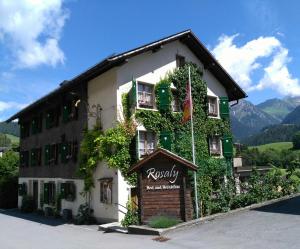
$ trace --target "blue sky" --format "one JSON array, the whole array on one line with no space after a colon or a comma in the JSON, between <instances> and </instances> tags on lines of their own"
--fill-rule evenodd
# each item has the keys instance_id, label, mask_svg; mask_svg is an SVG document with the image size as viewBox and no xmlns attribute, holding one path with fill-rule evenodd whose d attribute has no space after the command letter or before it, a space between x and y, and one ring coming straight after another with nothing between
<instances>
[{"instance_id":1,"label":"blue sky","mask_svg":"<svg viewBox=\"0 0 300 249\"><path fill-rule=\"evenodd\" d=\"M219 1L215 0L199 1L156 1L101 1L91 0L87 1L79 0L22 0L18 1L0 0L0 121L7 118L25 105L30 103L57 87L63 80L72 78L112 53L118 53L186 29L191 29L199 38L214 54L220 62L233 76L248 93L250 102L259 103L269 98L300 95L300 73L298 69L300 65L300 31L299 27L300 19L300 2L295 0L283 1L276 0L270 1Z\"/></svg>"}]
</instances>

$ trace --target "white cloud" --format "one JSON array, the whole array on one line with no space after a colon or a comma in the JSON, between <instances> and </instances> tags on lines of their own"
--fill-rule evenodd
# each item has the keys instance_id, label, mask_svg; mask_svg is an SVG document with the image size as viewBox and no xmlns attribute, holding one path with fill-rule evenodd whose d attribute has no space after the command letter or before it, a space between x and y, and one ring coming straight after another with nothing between
<instances>
[{"instance_id":1,"label":"white cloud","mask_svg":"<svg viewBox=\"0 0 300 249\"><path fill-rule=\"evenodd\" d=\"M300 96L300 88L299 79L292 77L288 70L287 65L291 60L288 56L288 50L285 48L281 48L279 52L274 56L272 61L268 67L264 68L264 74L263 78L259 82L259 84L254 88L260 90L267 88L271 88L276 90L283 95Z\"/></svg>"},{"instance_id":2,"label":"white cloud","mask_svg":"<svg viewBox=\"0 0 300 249\"><path fill-rule=\"evenodd\" d=\"M5 112L5 111L13 109L16 110L22 109L28 105L26 104L22 104L14 102L6 102L0 101L0 112Z\"/></svg>"},{"instance_id":3,"label":"white cloud","mask_svg":"<svg viewBox=\"0 0 300 249\"><path fill-rule=\"evenodd\" d=\"M300 87L299 80L292 77L286 65L291 61L288 55L288 51L280 42L276 37L262 37L252 40L241 46L234 45L234 39L239 35L236 34L232 36L224 35L220 37L217 45L211 50L221 64L246 91L260 90L268 88L274 89L283 95L300 95ZM258 72L262 71L260 79L257 84L252 80L253 74ZM259 60L264 58L272 61L268 64Z\"/></svg>"},{"instance_id":4,"label":"white cloud","mask_svg":"<svg viewBox=\"0 0 300 249\"><path fill-rule=\"evenodd\" d=\"M0 0L0 42L9 47L16 62L15 66L23 68L28 67L35 67L42 64L54 66L65 61L65 57L63 52L59 47L58 43L60 39L60 35L66 19L68 16L68 11L62 8L62 0L20 0L16 1L6 0Z\"/></svg>"}]
</instances>

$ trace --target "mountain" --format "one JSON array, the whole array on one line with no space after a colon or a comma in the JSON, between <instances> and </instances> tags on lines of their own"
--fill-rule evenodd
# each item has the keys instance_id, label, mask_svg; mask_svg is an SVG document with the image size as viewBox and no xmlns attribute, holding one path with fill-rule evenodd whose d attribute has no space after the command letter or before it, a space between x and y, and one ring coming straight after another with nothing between
<instances>
[{"instance_id":1,"label":"mountain","mask_svg":"<svg viewBox=\"0 0 300 249\"><path fill-rule=\"evenodd\" d=\"M266 100L266 101L260 104L256 105L256 107L272 116L278 120L278 122L281 122L285 117L287 115L294 110L296 106L293 100L273 98L273 99Z\"/></svg>"},{"instance_id":2,"label":"mountain","mask_svg":"<svg viewBox=\"0 0 300 249\"><path fill-rule=\"evenodd\" d=\"M286 116L282 122L284 124L300 124L300 106L297 107L290 113Z\"/></svg>"},{"instance_id":3,"label":"mountain","mask_svg":"<svg viewBox=\"0 0 300 249\"><path fill-rule=\"evenodd\" d=\"M241 140L241 139L254 134L260 131L264 127L280 123L280 121L257 107L250 102L245 100L241 100L238 105L233 106L231 109L231 121L232 131L234 135L236 140Z\"/></svg>"},{"instance_id":4,"label":"mountain","mask_svg":"<svg viewBox=\"0 0 300 249\"><path fill-rule=\"evenodd\" d=\"M300 125L286 124L278 124L280 125L275 125L267 127L263 129L258 133L243 139L242 143L253 146L271 143L278 142L288 142L292 141L293 136L296 132L300 131Z\"/></svg>"},{"instance_id":5,"label":"mountain","mask_svg":"<svg viewBox=\"0 0 300 249\"><path fill-rule=\"evenodd\" d=\"M4 122L0 122L0 133L13 135L19 137L20 135L19 124L16 122L12 122L8 123Z\"/></svg>"},{"instance_id":6,"label":"mountain","mask_svg":"<svg viewBox=\"0 0 300 249\"><path fill-rule=\"evenodd\" d=\"M283 99L285 101L291 104L296 108L298 106L300 106L300 97L287 97Z\"/></svg>"}]
</instances>

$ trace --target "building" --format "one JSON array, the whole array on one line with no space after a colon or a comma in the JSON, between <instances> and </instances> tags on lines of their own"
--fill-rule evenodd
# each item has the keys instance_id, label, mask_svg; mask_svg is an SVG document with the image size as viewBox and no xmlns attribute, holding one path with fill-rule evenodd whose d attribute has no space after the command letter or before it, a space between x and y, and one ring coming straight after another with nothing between
<instances>
[{"instance_id":1,"label":"building","mask_svg":"<svg viewBox=\"0 0 300 249\"><path fill-rule=\"evenodd\" d=\"M37 207L51 205L54 201L57 192L63 187L69 194L69 198L62 199L62 209L71 209L74 215L85 200L80 194L83 188L83 180L76 175L79 147L83 135L82 131L86 127L91 128L95 125L97 117L100 112L103 129L111 128L118 120L122 120L122 94L129 92L132 86L132 78L136 79L138 91L137 108L155 109L154 88L155 84L169 72L187 62L193 62L203 69L203 77L207 84L207 92L209 104L209 115L213 118L220 118L219 102L222 97L227 101L236 101L247 96L243 91L192 32L187 30L120 54L111 56L70 80L62 82L58 88L22 110L6 121L18 119L21 126L21 134L20 149L21 159L19 183L27 187L27 193L34 197ZM94 174L94 178L96 185L92 192L92 207L96 218L102 222L120 220L124 217L126 203L130 195L130 187L126 182L119 171L108 168L105 162L100 162ZM156 147L156 138L154 132L146 131L144 127L138 126L138 145L139 157L150 152ZM210 143L210 148L214 155L222 156L222 148L220 139L214 136ZM20 206L22 197L18 197ZM47 201L41 203L42 199Z\"/></svg>"}]
</instances>

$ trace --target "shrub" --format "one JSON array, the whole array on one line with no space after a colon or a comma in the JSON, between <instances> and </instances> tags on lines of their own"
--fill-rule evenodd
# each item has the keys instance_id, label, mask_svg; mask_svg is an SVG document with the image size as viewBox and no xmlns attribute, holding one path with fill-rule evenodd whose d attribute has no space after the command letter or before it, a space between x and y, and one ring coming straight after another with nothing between
<instances>
[{"instance_id":1,"label":"shrub","mask_svg":"<svg viewBox=\"0 0 300 249\"><path fill-rule=\"evenodd\" d=\"M125 215L124 219L121 221L121 225L124 227L127 227L131 225L138 225L139 223L138 211L132 207L132 206L129 200L126 206L128 211L127 212Z\"/></svg>"},{"instance_id":2,"label":"shrub","mask_svg":"<svg viewBox=\"0 0 300 249\"><path fill-rule=\"evenodd\" d=\"M52 207L45 207L45 209L44 213L46 217L49 217L54 215L54 211Z\"/></svg>"},{"instance_id":3,"label":"shrub","mask_svg":"<svg viewBox=\"0 0 300 249\"><path fill-rule=\"evenodd\" d=\"M18 178L15 176L10 176L6 177L0 178L0 208L15 208L17 207L18 195Z\"/></svg>"},{"instance_id":4,"label":"shrub","mask_svg":"<svg viewBox=\"0 0 300 249\"><path fill-rule=\"evenodd\" d=\"M23 195L21 207L21 211L25 213L30 213L34 211L35 209L35 204L34 200L32 196L29 196L25 195L24 197Z\"/></svg>"},{"instance_id":5,"label":"shrub","mask_svg":"<svg viewBox=\"0 0 300 249\"><path fill-rule=\"evenodd\" d=\"M80 205L78 209L78 213L75 217L74 222L76 225L83 225L83 224L87 225L91 224L95 224L96 222L95 218L92 216L93 212L93 210L89 208L89 206L87 203L85 204Z\"/></svg>"},{"instance_id":6,"label":"shrub","mask_svg":"<svg viewBox=\"0 0 300 249\"><path fill-rule=\"evenodd\" d=\"M293 148L296 149L300 149L300 131L298 132L296 132L293 137Z\"/></svg>"},{"instance_id":7,"label":"shrub","mask_svg":"<svg viewBox=\"0 0 300 249\"><path fill-rule=\"evenodd\" d=\"M231 202L230 208L233 209L244 207L248 206L255 203L256 201L256 200L252 195L247 193L245 193L238 195L234 196Z\"/></svg>"},{"instance_id":8,"label":"shrub","mask_svg":"<svg viewBox=\"0 0 300 249\"><path fill-rule=\"evenodd\" d=\"M179 223L178 219L174 218L175 217L161 216L156 216L158 217L153 217L149 222L149 226L153 228L166 228L174 226Z\"/></svg>"}]
</instances>

